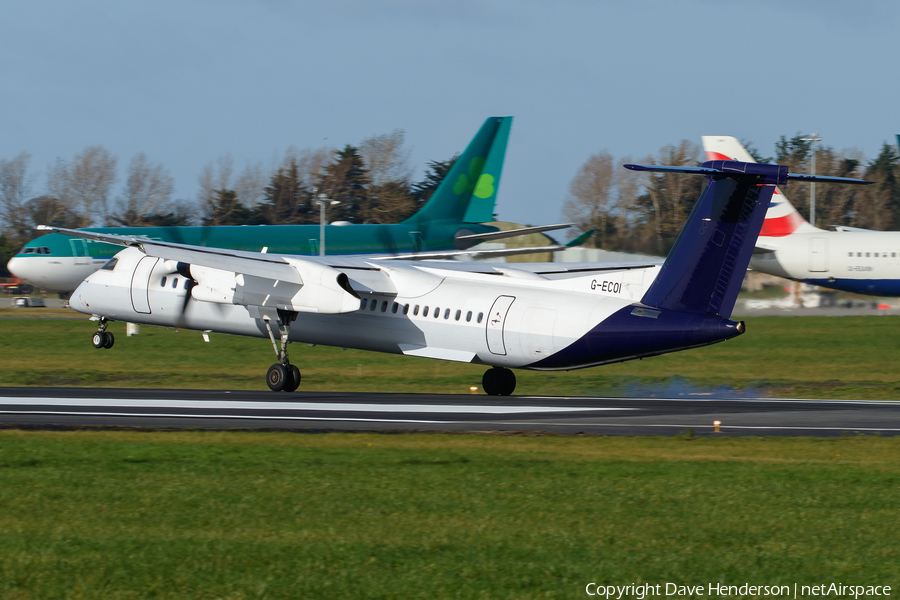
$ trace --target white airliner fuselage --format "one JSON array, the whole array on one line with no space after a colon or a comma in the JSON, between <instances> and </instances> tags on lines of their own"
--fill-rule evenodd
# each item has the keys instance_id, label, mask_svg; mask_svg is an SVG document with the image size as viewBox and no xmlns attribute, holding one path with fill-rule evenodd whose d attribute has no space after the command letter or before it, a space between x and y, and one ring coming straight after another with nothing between
<instances>
[{"instance_id":1,"label":"white airliner fuselage","mask_svg":"<svg viewBox=\"0 0 900 600\"><path fill-rule=\"evenodd\" d=\"M659 271L659 266L612 270L595 267L585 275L561 269L556 265L539 265L551 274L484 265L475 272L453 268L454 264L441 261L392 262L369 269L343 267L353 289L359 296L351 312L331 314L299 312L290 330L290 341L511 367L554 368L535 365L586 335L592 328L617 311L640 300ZM277 321L278 303L244 306L222 298L222 302L198 301L190 279L184 277L172 261L148 257L134 247L119 252L114 268L92 272L72 296L69 303L77 310L115 320L269 338L264 320ZM603 363L567 364L558 368L572 368ZM234 281L234 273L222 274Z\"/></svg>"},{"instance_id":2,"label":"white airliner fuselage","mask_svg":"<svg viewBox=\"0 0 900 600\"><path fill-rule=\"evenodd\" d=\"M872 295L889 296L900 296L900 233L872 231L865 232L816 230L811 232L796 233L781 238L761 237L757 245L758 249L750 263L751 269L819 286Z\"/></svg>"}]
</instances>

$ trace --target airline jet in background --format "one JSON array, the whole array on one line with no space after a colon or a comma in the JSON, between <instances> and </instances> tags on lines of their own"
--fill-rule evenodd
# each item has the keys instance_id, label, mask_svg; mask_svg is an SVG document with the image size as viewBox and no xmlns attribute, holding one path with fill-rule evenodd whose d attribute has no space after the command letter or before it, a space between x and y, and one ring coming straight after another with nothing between
<instances>
[{"instance_id":1,"label":"airline jet in background","mask_svg":"<svg viewBox=\"0 0 900 600\"><path fill-rule=\"evenodd\" d=\"M786 167L714 160L699 167L625 165L631 169L704 175L709 181L663 265L639 266L537 264L513 267L466 262L353 257L305 257L207 248L103 233L40 227L44 230L127 246L77 287L70 300L71 307L100 321L91 343L98 348L113 346L112 334L106 331L110 320L242 335L270 339L277 358L265 377L271 390L294 391L300 383L300 370L289 362L287 344L295 341L487 365L482 384L490 395L510 395L517 384L512 368L540 370L569 370L646 357L711 344L742 334L745 325L729 319L775 187L791 179L860 182L856 180L788 174Z\"/></svg>"},{"instance_id":2,"label":"airline jet in background","mask_svg":"<svg viewBox=\"0 0 900 600\"><path fill-rule=\"evenodd\" d=\"M808 223L789 202L780 189L776 188L749 266L753 270L801 282L839 290L879 296L900 296L900 232L886 232L836 226L837 231L823 230ZM736 138L728 136L703 136L702 141L707 160L733 160L751 163L755 161Z\"/></svg>"},{"instance_id":3,"label":"airline jet in background","mask_svg":"<svg viewBox=\"0 0 900 600\"><path fill-rule=\"evenodd\" d=\"M480 224L492 221L512 117L490 117L484 124L429 200L417 213L399 224L359 224L329 225L324 228L327 255L363 254L433 256L440 251L466 249L480 242L568 227L561 225L499 231L496 227ZM85 231L105 233L199 246L257 251L267 248L267 252L295 255L319 255L320 243L320 225L268 225L262 226L92 228ZM7 263L10 273L39 288L66 293L73 291L85 278L106 263L121 248L93 239L50 234L31 240ZM488 253L495 255L525 253L535 250L518 249Z\"/></svg>"}]
</instances>

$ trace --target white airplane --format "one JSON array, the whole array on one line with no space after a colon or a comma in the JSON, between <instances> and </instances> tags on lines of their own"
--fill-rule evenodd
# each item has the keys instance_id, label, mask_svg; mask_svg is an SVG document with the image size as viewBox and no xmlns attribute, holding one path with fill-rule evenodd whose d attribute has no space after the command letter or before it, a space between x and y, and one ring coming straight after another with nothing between
<instances>
[{"instance_id":1,"label":"white airplane","mask_svg":"<svg viewBox=\"0 0 900 600\"><path fill-rule=\"evenodd\" d=\"M664 265L537 264L527 268L449 261L410 261L389 257L300 257L200 247L101 233L40 226L41 230L128 246L80 284L70 299L71 307L100 321L91 343L96 347L111 347L114 341L106 326L114 320L270 339L278 362L269 368L266 381L271 390L295 391L300 382L300 370L289 362L287 344L295 341L487 365L482 387L489 395L510 395L517 381L511 369L569 370L646 357L715 343L742 334L745 325L729 319L776 183L809 176L788 174L786 167L715 160L697 168L625 165L632 169L705 175L709 181ZM816 180L859 181L820 177Z\"/></svg>"},{"instance_id":2,"label":"white airplane","mask_svg":"<svg viewBox=\"0 0 900 600\"><path fill-rule=\"evenodd\" d=\"M845 291L881 296L900 296L900 232L884 232L837 226L835 231L823 230L808 223L790 203L781 191L776 188L750 264L751 269L797 281ZM733 160L745 162L755 162L736 138L728 136L701 136L707 160Z\"/></svg>"}]
</instances>

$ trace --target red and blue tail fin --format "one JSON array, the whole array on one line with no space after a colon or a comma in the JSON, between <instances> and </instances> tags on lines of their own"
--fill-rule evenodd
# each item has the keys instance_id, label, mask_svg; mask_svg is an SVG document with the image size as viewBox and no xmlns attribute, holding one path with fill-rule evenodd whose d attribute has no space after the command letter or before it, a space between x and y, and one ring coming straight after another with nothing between
<instances>
[{"instance_id":1,"label":"red and blue tail fin","mask_svg":"<svg viewBox=\"0 0 900 600\"><path fill-rule=\"evenodd\" d=\"M760 238L780 238L796 233L811 232L818 230L804 219L779 188L776 187L760 233ZM723 160L755 163L754 159L739 141L731 136L702 136L701 138L707 161Z\"/></svg>"}]
</instances>

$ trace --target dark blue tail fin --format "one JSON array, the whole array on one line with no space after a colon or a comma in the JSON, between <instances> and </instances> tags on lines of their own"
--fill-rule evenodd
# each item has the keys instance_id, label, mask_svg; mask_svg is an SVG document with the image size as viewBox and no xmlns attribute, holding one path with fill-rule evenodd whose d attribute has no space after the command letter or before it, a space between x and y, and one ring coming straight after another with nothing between
<instances>
[{"instance_id":1,"label":"dark blue tail fin","mask_svg":"<svg viewBox=\"0 0 900 600\"><path fill-rule=\"evenodd\" d=\"M783 166L727 161L709 161L698 168L625 165L634 170L661 170L705 175L709 180L655 280L645 294L641 303L654 307L693 312L704 312L728 318L731 314L776 184L781 185L787 182L788 168Z\"/></svg>"}]
</instances>

